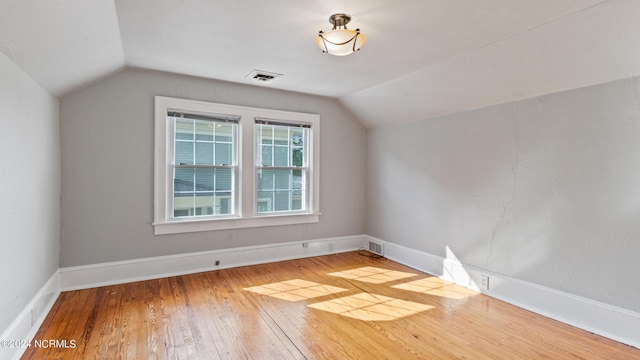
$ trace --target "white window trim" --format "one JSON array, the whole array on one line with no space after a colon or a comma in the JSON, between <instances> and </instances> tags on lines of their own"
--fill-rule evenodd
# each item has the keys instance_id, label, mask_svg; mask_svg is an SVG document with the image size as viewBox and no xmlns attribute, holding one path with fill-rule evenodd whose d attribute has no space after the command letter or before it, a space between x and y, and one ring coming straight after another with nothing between
<instances>
[{"instance_id":1,"label":"white window trim","mask_svg":"<svg viewBox=\"0 0 640 360\"><path fill-rule=\"evenodd\" d=\"M307 150L304 154L305 158L305 164L311 164L310 161L312 161L311 155L313 152L313 123L305 123L311 125L309 133L312 136L306 140L308 146L306 146ZM306 187L313 190L313 178L312 176L313 166L309 165L307 169L304 170L306 175ZM277 216L279 212L269 212L259 213L257 201L253 201L254 211L254 216L258 217L267 216ZM305 204L308 209L312 209L314 195L305 190ZM258 134L254 134L254 159L259 159ZM277 119L271 119L281 124L286 124L297 125L305 122L302 121L293 121ZM284 212L284 214L289 215L304 214L309 212L309 210L294 210L292 211ZM254 179L256 179L259 167L254 160ZM257 182L254 182L254 193L257 197L258 188L257 190Z\"/></svg>"},{"instance_id":2,"label":"white window trim","mask_svg":"<svg viewBox=\"0 0 640 360\"><path fill-rule=\"evenodd\" d=\"M154 235L217 230L312 223L319 222L320 211L319 202L319 153L320 119L318 114L302 113L222 104L183 99L155 96L155 103L154 214ZM170 109L181 109L187 111L236 115L240 116L238 132L238 180L236 184L237 199L235 215L215 218L202 218L170 219L167 208L169 203L171 186L169 161L170 157L168 143L172 141L166 113ZM305 212L257 214L256 203L255 148L254 127L255 129L255 118L271 118L293 123L310 123L311 127L309 143L310 173L309 185L311 190L308 208Z\"/></svg>"}]
</instances>

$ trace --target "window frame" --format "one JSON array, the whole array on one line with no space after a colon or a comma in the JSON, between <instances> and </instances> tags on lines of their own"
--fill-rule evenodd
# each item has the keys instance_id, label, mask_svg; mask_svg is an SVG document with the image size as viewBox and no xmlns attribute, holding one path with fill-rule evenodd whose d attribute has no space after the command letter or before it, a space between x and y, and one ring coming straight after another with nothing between
<instances>
[{"instance_id":1,"label":"window frame","mask_svg":"<svg viewBox=\"0 0 640 360\"><path fill-rule=\"evenodd\" d=\"M318 114L295 112L239 106L160 96L155 96L154 161L154 220L152 224L156 235L269 226L301 224L319 222L320 211L319 202L319 168L320 118ZM181 110L185 112L208 114L227 114L240 117L237 130L237 147L236 151L237 167L235 183L235 214L212 217L197 217L173 218L169 211L170 199L173 189L173 182L170 164L173 136L167 112L171 110ZM270 118L284 123L299 124L310 124L308 144L308 207L303 211L264 213L257 213L257 165L255 123L255 118Z\"/></svg>"},{"instance_id":2,"label":"window frame","mask_svg":"<svg viewBox=\"0 0 640 360\"><path fill-rule=\"evenodd\" d=\"M256 179L254 192L255 196L254 203L254 213L256 217L283 214L295 214L308 212L311 207L313 197L309 190L313 188L311 184L312 179L311 174L311 152L312 132L313 124L300 122L284 121L280 119L273 119L257 118L253 120L255 121L254 130L260 126L282 126L287 128L289 133L293 129L300 128L307 133L303 147L303 166L294 166L296 165L283 166L275 165L275 155L272 157L274 164L270 166L266 166L257 162L261 159L261 150L259 140L259 134L254 131L254 179ZM258 195L258 173L262 170L299 170L304 172L304 209L297 210L281 211L259 212L258 207L258 203L260 199ZM287 143L288 150L292 146ZM274 148L279 145L271 144Z\"/></svg>"},{"instance_id":3,"label":"window frame","mask_svg":"<svg viewBox=\"0 0 640 360\"><path fill-rule=\"evenodd\" d=\"M176 138L176 127L174 122L172 126L169 114L168 115L167 124L169 132L167 142L167 162L169 167L167 174L167 196L166 205L167 217L172 221L183 221L193 219L208 219L231 218L235 216L238 206L238 185L239 173L238 169L239 127L239 120L227 121L235 125L232 129L231 156L231 160L229 164L215 164L215 157L214 164L210 165L199 164L195 161L191 164L178 164L175 158L177 142L188 142ZM192 168L196 173L198 169L231 169L231 200L232 212L229 214L195 215L180 217L175 217L175 182L173 178L176 170L181 168L185 169ZM194 121L207 121L213 123L228 123L220 118L229 118L229 116L221 114L215 114L216 116L206 116L211 114L205 114L206 117L211 117L211 120L198 119L192 116L194 115L198 116L203 114L185 114L187 119ZM197 139L194 126L194 134L193 142L195 145L193 151L194 158L197 153L197 144L209 142ZM212 141L214 152L215 152L217 141L214 136ZM196 181L194 179L194 196L198 193ZM176 112L176 109L168 109L168 113ZM214 188L212 191L214 195L219 191ZM194 210L196 201L194 197ZM185 112L182 108L179 112ZM179 117L173 116L174 120Z\"/></svg>"}]
</instances>

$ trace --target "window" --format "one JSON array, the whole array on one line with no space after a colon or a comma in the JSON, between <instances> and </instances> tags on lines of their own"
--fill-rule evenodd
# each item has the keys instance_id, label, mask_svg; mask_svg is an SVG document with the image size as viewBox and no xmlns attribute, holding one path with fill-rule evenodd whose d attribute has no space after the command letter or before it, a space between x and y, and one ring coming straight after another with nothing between
<instances>
[{"instance_id":1,"label":"window","mask_svg":"<svg viewBox=\"0 0 640 360\"><path fill-rule=\"evenodd\" d=\"M173 178L172 200L169 204L173 219L198 216L226 216L235 214L235 204L237 169L236 153L237 139L237 118L226 116L210 114L206 116L173 111L169 111L167 115L172 137L169 162L172 168Z\"/></svg>"},{"instance_id":2,"label":"window","mask_svg":"<svg viewBox=\"0 0 640 360\"><path fill-rule=\"evenodd\" d=\"M154 233L161 234L315 222L319 221L319 151L319 115L244 107L156 96L155 144Z\"/></svg>"},{"instance_id":3,"label":"window","mask_svg":"<svg viewBox=\"0 0 640 360\"><path fill-rule=\"evenodd\" d=\"M307 196L308 162L306 147L310 124L293 124L276 122L264 119L256 119L257 158L258 158L256 170L257 180L257 213L272 213L283 212L306 211L308 202Z\"/></svg>"}]
</instances>

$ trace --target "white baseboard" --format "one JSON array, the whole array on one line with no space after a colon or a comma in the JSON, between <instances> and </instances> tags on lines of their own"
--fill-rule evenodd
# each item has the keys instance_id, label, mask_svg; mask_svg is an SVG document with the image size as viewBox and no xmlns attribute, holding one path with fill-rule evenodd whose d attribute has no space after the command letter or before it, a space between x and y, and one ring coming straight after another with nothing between
<instances>
[{"instance_id":1,"label":"white baseboard","mask_svg":"<svg viewBox=\"0 0 640 360\"><path fill-rule=\"evenodd\" d=\"M38 291L5 331L0 336L0 340L8 340L21 342L32 340L38 330L60 294L59 287L59 273L57 270ZM0 346L0 359L19 359L27 348L20 346Z\"/></svg>"},{"instance_id":2,"label":"white baseboard","mask_svg":"<svg viewBox=\"0 0 640 360\"><path fill-rule=\"evenodd\" d=\"M579 328L640 349L640 314L632 311L524 281L461 263L454 257L443 257L416 250L365 235L365 241L372 240L384 244L385 252L384 256L397 262L456 283L511 304ZM481 274L490 276L489 290L479 288Z\"/></svg>"},{"instance_id":3,"label":"white baseboard","mask_svg":"<svg viewBox=\"0 0 640 360\"><path fill-rule=\"evenodd\" d=\"M61 291L89 288L207 271L351 251L359 249L370 239L384 244L385 257L416 269L457 283L514 305L640 349L640 314L635 312L595 301L463 264L453 257L443 257L416 250L365 235L350 236L219 250L105 263L83 266L59 268L0 337L0 339L32 339ZM9 349L0 349L0 359L19 358L25 349ZM479 289L480 274L488 275L490 279L490 290ZM215 261L221 262L216 267Z\"/></svg>"},{"instance_id":4,"label":"white baseboard","mask_svg":"<svg viewBox=\"0 0 640 360\"><path fill-rule=\"evenodd\" d=\"M247 247L139 259L63 268L58 269L36 294L4 332L0 336L0 340L32 340L61 292L66 291L152 279L242 266L251 265L352 251L362 248L364 235L349 236ZM19 359L26 349L19 347L0 347L0 360ZM219 260L219 265L214 264Z\"/></svg>"},{"instance_id":5,"label":"white baseboard","mask_svg":"<svg viewBox=\"0 0 640 360\"><path fill-rule=\"evenodd\" d=\"M147 258L72 267L60 268L60 290L65 291L125 283L200 272L280 261L356 250L362 246L364 235L350 236L247 247ZM220 265L215 265L218 260Z\"/></svg>"}]
</instances>

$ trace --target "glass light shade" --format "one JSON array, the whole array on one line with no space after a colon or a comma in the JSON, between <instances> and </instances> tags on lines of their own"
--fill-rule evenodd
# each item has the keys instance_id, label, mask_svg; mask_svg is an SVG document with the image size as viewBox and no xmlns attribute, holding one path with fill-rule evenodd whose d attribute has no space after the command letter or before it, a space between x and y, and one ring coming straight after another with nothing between
<instances>
[{"instance_id":1,"label":"glass light shade","mask_svg":"<svg viewBox=\"0 0 640 360\"><path fill-rule=\"evenodd\" d=\"M344 29L337 29L320 33L316 40L316 45L324 52L326 52L332 55L340 56L344 56L360 49L365 42L365 37L356 30Z\"/></svg>"}]
</instances>

